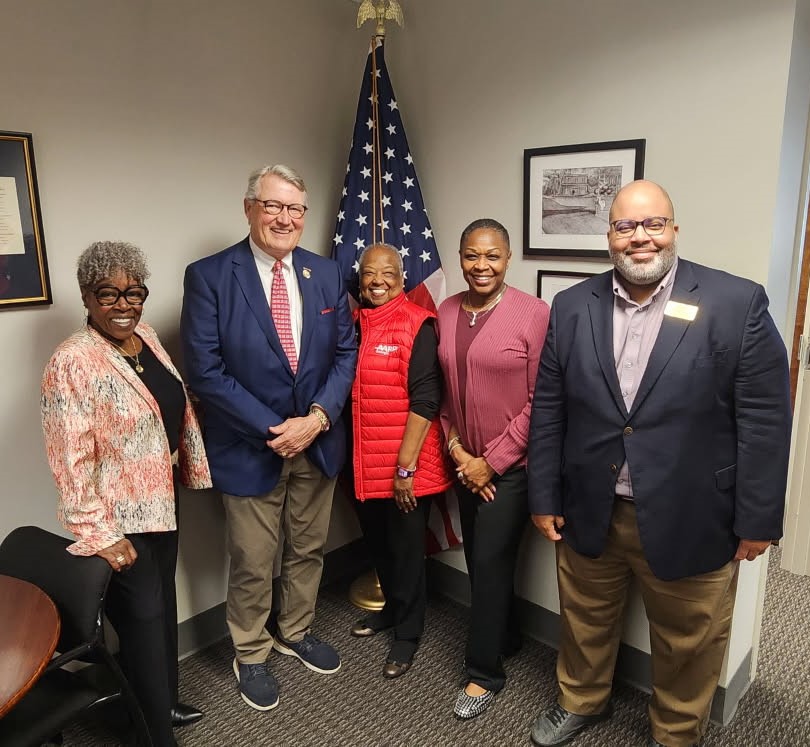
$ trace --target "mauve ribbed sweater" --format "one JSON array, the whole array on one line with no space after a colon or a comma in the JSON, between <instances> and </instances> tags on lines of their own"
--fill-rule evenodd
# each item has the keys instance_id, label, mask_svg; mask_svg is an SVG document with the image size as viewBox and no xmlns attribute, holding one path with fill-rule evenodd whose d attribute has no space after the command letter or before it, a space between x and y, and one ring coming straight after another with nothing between
<instances>
[{"instance_id":1,"label":"mauve ribbed sweater","mask_svg":"<svg viewBox=\"0 0 810 747\"><path fill-rule=\"evenodd\" d=\"M532 396L549 319L549 306L543 301L510 286L474 340L467 354L466 413L461 410L455 341L455 329L464 292L451 296L442 303L438 312L439 358L445 379L445 392L441 416L445 434L454 424L466 449L476 456L483 456L499 475L512 467L525 464Z\"/></svg>"}]
</instances>

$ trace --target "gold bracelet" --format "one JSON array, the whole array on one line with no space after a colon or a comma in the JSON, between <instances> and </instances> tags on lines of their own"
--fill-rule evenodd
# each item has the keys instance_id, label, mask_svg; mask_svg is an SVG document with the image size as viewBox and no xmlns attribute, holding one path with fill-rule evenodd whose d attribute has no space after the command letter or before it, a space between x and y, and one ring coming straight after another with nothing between
<instances>
[{"instance_id":1,"label":"gold bracelet","mask_svg":"<svg viewBox=\"0 0 810 747\"><path fill-rule=\"evenodd\" d=\"M456 446L461 445L460 436L452 437L448 443L447 449L449 454Z\"/></svg>"},{"instance_id":2,"label":"gold bracelet","mask_svg":"<svg viewBox=\"0 0 810 747\"><path fill-rule=\"evenodd\" d=\"M308 414L316 416L320 424L322 432L328 430L330 426L330 421L324 410L318 406L313 404L310 408Z\"/></svg>"},{"instance_id":3,"label":"gold bracelet","mask_svg":"<svg viewBox=\"0 0 810 747\"><path fill-rule=\"evenodd\" d=\"M458 441L451 446L448 450L448 452L450 455L455 448L463 446L459 439Z\"/></svg>"}]
</instances>

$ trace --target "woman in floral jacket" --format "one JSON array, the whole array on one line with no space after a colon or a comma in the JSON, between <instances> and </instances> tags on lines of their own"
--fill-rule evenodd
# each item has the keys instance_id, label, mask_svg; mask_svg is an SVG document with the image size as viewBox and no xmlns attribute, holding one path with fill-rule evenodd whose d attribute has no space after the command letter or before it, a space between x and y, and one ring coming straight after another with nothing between
<instances>
[{"instance_id":1,"label":"woman in floral jacket","mask_svg":"<svg viewBox=\"0 0 810 747\"><path fill-rule=\"evenodd\" d=\"M98 555L108 562L115 573L108 592L106 611L120 639L121 663L144 713L155 746L176 745L171 728L202 718L201 712L177 702L177 614L174 577L177 557L177 483L193 488L208 488L211 482L199 426L179 374L152 328L139 320L149 292L144 283L149 275L143 254L137 247L121 242L93 243L79 258L77 275L88 323L59 345L46 367L42 381L41 413L48 458L59 494L59 519L77 539L67 550L75 555Z\"/></svg>"}]
</instances>

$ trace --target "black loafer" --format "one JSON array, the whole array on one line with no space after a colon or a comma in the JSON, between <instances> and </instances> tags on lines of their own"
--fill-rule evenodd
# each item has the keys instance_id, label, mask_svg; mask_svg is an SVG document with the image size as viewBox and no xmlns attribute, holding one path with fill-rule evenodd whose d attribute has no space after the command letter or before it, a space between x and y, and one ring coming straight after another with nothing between
<instances>
[{"instance_id":1,"label":"black loafer","mask_svg":"<svg viewBox=\"0 0 810 747\"><path fill-rule=\"evenodd\" d=\"M201 711L191 706L181 703L177 703L171 710L171 719L173 727L183 727L194 723L202 719L204 715Z\"/></svg>"},{"instance_id":2,"label":"black loafer","mask_svg":"<svg viewBox=\"0 0 810 747\"><path fill-rule=\"evenodd\" d=\"M390 679L395 679L405 674L411 667L412 661L401 662L391 661L386 661L383 670L383 677Z\"/></svg>"}]
</instances>

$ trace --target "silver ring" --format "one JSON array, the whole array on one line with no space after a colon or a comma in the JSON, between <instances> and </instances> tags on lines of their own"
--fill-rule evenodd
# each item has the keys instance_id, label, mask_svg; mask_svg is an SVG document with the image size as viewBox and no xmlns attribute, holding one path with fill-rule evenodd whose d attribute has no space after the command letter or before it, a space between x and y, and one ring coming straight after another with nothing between
<instances>
[{"instance_id":1,"label":"silver ring","mask_svg":"<svg viewBox=\"0 0 810 747\"><path fill-rule=\"evenodd\" d=\"M119 554L115 559L116 561L119 565L123 564L126 559L124 555L123 554Z\"/></svg>"}]
</instances>

